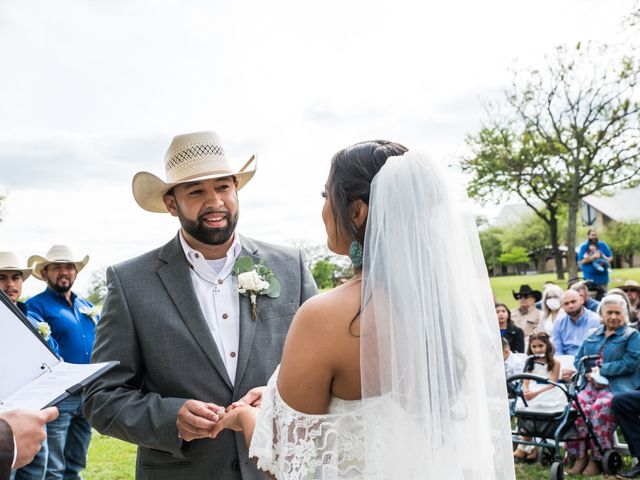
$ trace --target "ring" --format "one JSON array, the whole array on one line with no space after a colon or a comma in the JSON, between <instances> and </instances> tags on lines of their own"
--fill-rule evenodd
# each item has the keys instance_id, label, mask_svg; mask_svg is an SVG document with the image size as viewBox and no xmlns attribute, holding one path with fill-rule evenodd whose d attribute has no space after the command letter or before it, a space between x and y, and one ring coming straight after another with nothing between
<instances>
[{"instance_id":1,"label":"ring","mask_svg":"<svg viewBox=\"0 0 640 480\"><path fill-rule=\"evenodd\" d=\"M224 410L220 410L214 413L218 416L219 416L223 415L225 412Z\"/></svg>"}]
</instances>

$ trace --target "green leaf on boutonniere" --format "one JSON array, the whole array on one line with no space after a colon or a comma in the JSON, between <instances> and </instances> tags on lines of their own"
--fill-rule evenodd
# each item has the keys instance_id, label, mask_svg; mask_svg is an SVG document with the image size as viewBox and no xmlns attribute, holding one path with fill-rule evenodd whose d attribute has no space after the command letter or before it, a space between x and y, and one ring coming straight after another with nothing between
<instances>
[{"instance_id":1,"label":"green leaf on boutonniere","mask_svg":"<svg viewBox=\"0 0 640 480\"><path fill-rule=\"evenodd\" d=\"M234 264L232 271L233 275L237 276L237 275L253 270L254 266L253 259L248 256L243 256L238 258Z\"/></svg>"},{"instance_id":2,"label":"green leaf on boutonniere","mask_svg":"<svg viewBox=\"0 0 640 480\"><path fill-rule=\"evenodd\" d=\"M276 277L272 274L267 280L270 285L268 289L263 293L267 296L271 298L278 298L280 295L280 291L281 289L280 284Z\"/></svg>"}]
</instances>

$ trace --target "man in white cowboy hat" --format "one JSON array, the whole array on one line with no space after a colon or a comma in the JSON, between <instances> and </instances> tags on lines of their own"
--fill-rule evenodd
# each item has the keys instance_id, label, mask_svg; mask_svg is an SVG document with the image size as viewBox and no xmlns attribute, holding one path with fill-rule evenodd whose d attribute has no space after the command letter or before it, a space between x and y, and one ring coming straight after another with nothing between
<instances>
[{"instance_id":1,"label":"man in white cowboy hat","mask_svg":"<svg viewBox=\"0 0 640 480\"><path fill-rule=\"evenodd\" d=\"M31 268L24 268L20 267L17 257L14 252L6 251L0 251L0 288L18 308L32 323L44 338L55 353L58 354L58 346L55 340L50 334L50 329L48 324L34 320L28 313L26 304L19 301L22 291L23 282L32 274ZM14 478L18 480L43 479L46 471L48 452L47 440L42 441L42 447L30 463L24 466L15 472Z\"/></svg>"},{"instance_id":2,"label":"man in white cowboy hat","mask_svg":"<svg viewBox=\"0 0 640 480\"><path fill-rule=\"evenodd\" d=\"M265 478L248 458L243 436L227 430L215 440L210 438L211 431L226 406L257 386L264 386L280 361L284 340L293 316L301 303L318 291L300 250L267 244L241 236L235 231L239 213L238 192L254 175L255 169L247 170L254 156L240 170L231 167L217 134L212 131L175 136L165 156L166 182L149 173L140 172L133 178L133 195L138 204L147 211L169 213L179 219L181 228L176 236L164 246L107 270L108 289L92 361L118 360L121 364L86 389L85 411L93 426L99 431L139 445L136 472L137 479L252 479ZM254 277L249 285L240 271ZM259 270L263 273L259 282L254 274ZM237 287L248 290L239 295Z\"/></svg>"},{"instance_id":3,"label":"man in white cowboy hat","mask_svg":"<svg viewBox=\"0 0 640 480\"><path fill-rule=\"evenodd\" d=\"M77 275L86 265L89 259L88 255L78 260L67 245L54 245L45 256L34 255L29 258L28 263L33 269L33 276L47 283L45 291L27 300L27 308L30 316L41 322L47 322L51 329L51 334L59 346L59 353L66 362L80 364L90 363L97 323L99 318L93 305L87 300L78 296L71 290ZM82 411L82 398L80 393L69 397L57 405L60 413L59 417L48 425L47 439L49 450L46 479L81 479L80 473L86 467L86 459L91 436L91 428Z\"/></svg>"}]
</instances>

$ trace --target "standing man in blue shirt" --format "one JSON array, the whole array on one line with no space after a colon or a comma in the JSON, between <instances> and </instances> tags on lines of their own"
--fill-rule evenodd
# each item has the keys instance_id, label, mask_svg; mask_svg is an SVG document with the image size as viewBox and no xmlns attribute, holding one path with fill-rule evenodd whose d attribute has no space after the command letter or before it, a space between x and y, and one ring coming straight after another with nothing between
<instances>
[{"instance_id":1,"label":"standing man in blue shirt","mask_svg":"<svg viewBox=\"0 0 640 480\"><path fill-rule=\"evenodd\" d=\"M595 229L588 230L588 238L581 246L578 255L578 261L581 267L583 274L584 280L590 280L596 285L602 287L606 292L609 281L609 268L604 268L605 262L602 260L606 261L607 266L611 264L613 257L610 247L604 242L598 240L598 235Z\"/></svg>"},{"instance_id":2,"label":"standing man in blue shirt","mask_svg":"<svg viewBox=\"0 0 640 480\"><path fill-rule=\"evenodd\" d=\"M28 264L33 267L33 276L47 283L46 290L28 301L27 308L31 316L39 321L45 321L51 326L51 333L58 343L60 355L68 363L89 364L94 342L96 326L99 316L91 303L75 294L71 290L77 275L88 263L89 257L85 256L82 260L76 260L70 248L64 245L54 245L44 257L34 255L29 258ZM69 397L57 405L60 412L59 418L48 425L48 438L49 454L46 479L81 480L80 472L85 468L88 448L91 436L91 428L82 411L82 402L81 393Z\"/></svg>"}]
</instances>

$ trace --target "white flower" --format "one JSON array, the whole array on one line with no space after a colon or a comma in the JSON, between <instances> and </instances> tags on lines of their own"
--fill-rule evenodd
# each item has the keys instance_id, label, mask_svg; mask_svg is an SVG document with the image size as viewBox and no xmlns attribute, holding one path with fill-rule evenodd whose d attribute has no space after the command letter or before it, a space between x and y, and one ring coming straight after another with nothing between
<instances>
[{"instance_id":1,"label":"white flower","mask_svg":"<svg viewBox=\"0 0 640 480\"><path fill-rule=\"evenodd\" d=\"M250 270L252 271L245 272L238 275L238 293L245 293L249 292L258 293L262 291L267 290L270 286L269 282L265 281L255 270Z\"/></svg>"},{"instance_id":2,"label":"white flower","mask_svg":"<svg viewBox=\"0 0 640 480\"><path fill-rule=\"evenodd\" d=\"M99 311L96 307L91 308L87 306L83 306L79 308L79 312L89 317L90 318L97 324L98 318L100 312Z\"/></svg>"},{"instance_id":3,"label":"white flower","mask_svg":"<svg viewBox=\"0 0 640 480\"><path fill-rule=\"evenodd\" d=\"M44 339L45 341L49 340L51 333L51 329L48 323L46 322L37 322L37 329L38 331Z\"/></svg>"}]
</instances>

